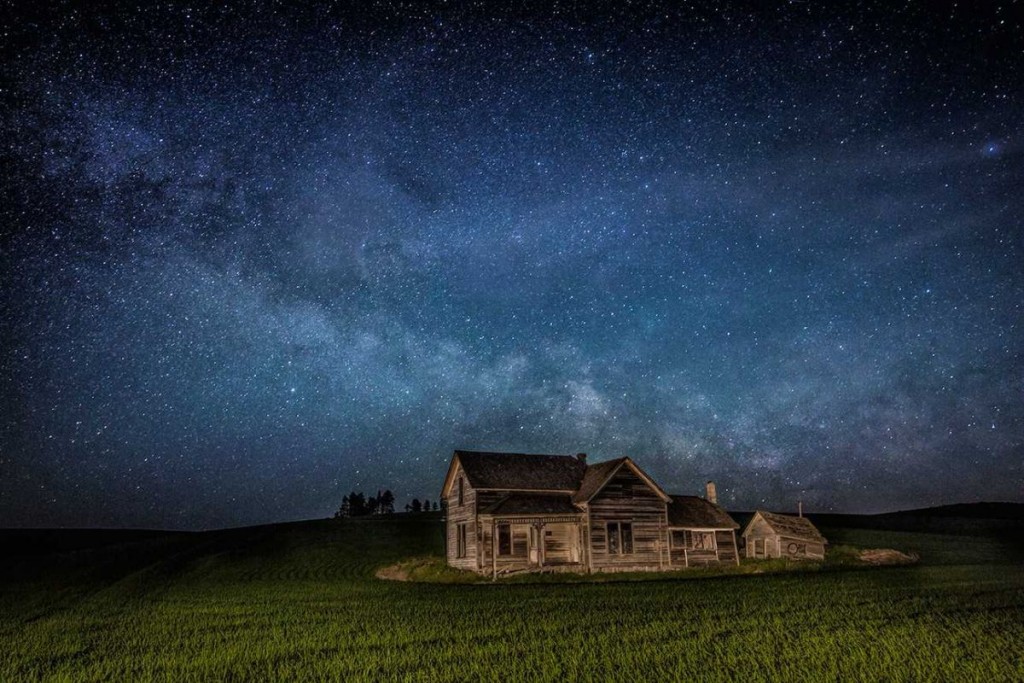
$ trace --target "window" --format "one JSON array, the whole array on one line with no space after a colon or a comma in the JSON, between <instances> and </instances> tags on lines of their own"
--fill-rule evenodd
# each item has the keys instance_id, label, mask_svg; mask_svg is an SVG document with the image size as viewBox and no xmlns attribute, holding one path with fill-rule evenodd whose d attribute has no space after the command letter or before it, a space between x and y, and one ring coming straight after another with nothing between
<instances>
[{"instance_id":1,"label":"window","mask_svg":"<svg viewBox=\"0 0 1024 683\"><path fill-rule=\"evenodd\" d=\"M464 479L460 476L458 480L457 502L458 506L462 506L464 503Z\"/></svg>"},{"instance_id":2,"label":"window","mask_svg":"<svg viewBox=\"0 0 1024 683\"><path fill-rule=\"evenodd\" d=\"M714 551L717 547L714 531L709 531L673 530L671 536L672 548L691 550L701 550Z\"/></svg>"},{"instance_id":3,"label":"window","mask_svg":"<svg viewBox=\"0 0 1024 683\"><path fill-rule=\"evenodd\" d=\"M512 539L511 526L508 524L499 524L497 527L497 551L499 556L508 556L512 554Z\"/></svg>"},{"instance_id":4,"label":"window","mask_svg":"<svg viewBox=\"0 0 1024 683\"><path fill-rule=\"evenodd\" d=\"M628 522L612 522L607 524L608 553L614 555L633 553L633 545L632 524Z\"/></svg>"},{"instance_id":5,"label":"window","mask_svg":"<svg viewBox=\"0 0 1024 683\"><path fill-rule=\"evenodd\" d=\"M467 524L463 523L457 525L456 532L456 558L465 558L467 555Z\"/></svg>"}]
</instances>

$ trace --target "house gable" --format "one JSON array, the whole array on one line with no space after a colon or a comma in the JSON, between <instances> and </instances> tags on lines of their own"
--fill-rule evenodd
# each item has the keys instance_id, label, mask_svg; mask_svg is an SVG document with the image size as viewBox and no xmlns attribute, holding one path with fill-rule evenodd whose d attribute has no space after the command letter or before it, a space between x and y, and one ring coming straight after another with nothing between
<instances>
[{"instance_id":1,"label":"house gable","mask_svg":"<svg viewBox=\"0 0 1024 683\"><path fill-rule=\"evenodd\" d=\"M622 468L627 468L660 498L663 502L668 503L671 499L647 474L628 457L624 457L595 465L588 468L579 489L573 497L574 502L578 504L588 503L603 490Z\"/></svg>"}]
</instances>

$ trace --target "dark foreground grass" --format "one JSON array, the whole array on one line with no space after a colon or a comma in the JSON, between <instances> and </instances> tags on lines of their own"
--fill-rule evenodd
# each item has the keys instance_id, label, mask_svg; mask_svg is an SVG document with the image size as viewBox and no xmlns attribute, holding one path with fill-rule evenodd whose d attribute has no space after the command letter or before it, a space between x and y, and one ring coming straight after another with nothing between
<instances>
[{"instance_id":1,"label":"dark foreground grass","mask_svg":"<svg viewBox=\"0 0 1024 683\"><path fill-rule=\"evenodd\" d=\"M910 567L806 572L638 582L447 585L385 582L372 578L376 569L404 558L439 552L439 522L411 517L404 519L307 523L202 534L159 537L4 561L0 594L0 680L522 680L1024 680L1024 574L1014 547L995 539L842 529L831 532L846 544L919 550L923 563Z\"/></svg>"}]
</instances>

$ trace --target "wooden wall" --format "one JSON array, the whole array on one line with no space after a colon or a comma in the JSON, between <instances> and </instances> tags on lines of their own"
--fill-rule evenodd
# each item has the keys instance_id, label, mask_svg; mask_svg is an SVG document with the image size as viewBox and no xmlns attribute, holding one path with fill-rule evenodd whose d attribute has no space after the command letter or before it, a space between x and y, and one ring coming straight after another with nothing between
<instances>
[{"instance_id":1,"label":"wooden wall","mask_svg":"<svg viewBox=\"0 0 1024 683\"><path fill-rule=\"evenodd\" d=\"M748 528L744 530L743 537L745 545L745 557L777 557L777 545L774 549L775 555L772 555L774 542L774 532L769 525L758 516ZM762 553L760 549L761 542L767 547L767 553ZM755 556L755 540L759 548Z\"/></svg>"},{"instance_id":2,"label":"wooden wall","mask_svg":"<svg viewBox=\"0 0 1024 683\"><path fill-rule=\"evenodd\" d=\"M667 564L665 529L666 503L639 477L625 464L589 503L590 521L589 529L591 564L594 571L648 570L662 568ZM607 534L607 523L614 521L632 523L633 553L614 555L608 553Z\"/></svg>"},{"instance_id":3,"label":"wooden wall","mask_svg":"<svg viewBox=\"0 0 1024 683\"><path fill-rule=\"evenodd\" d=\"M476 522L477 494L469 484L468 480L464 480L463 505L458 505L458 482L460 477L465 478L461 466L457 465L451 490L447 498L446 528L447 544L446 552L448 564L461 569L478 570L478 526ZM463 523L467 524L466 541L466 556L462 558L457 558L457 525Z\"/></svg>"},{"instance_id":4,"label":"wooden wall","mask_svg":"<svg viewBox=\"0 0 1024 683\"><path fill-rule=\"evenodd\" d=\"M498 555L496 559L496 567L499 572L528 568L529 564L528 542L529 536L529 524L521 524L513 523L511 526L513 555L509 556ZM481 533L481 572L490 573L495 566L492 562L492 547L496 546L496 542L492 544L492 526L490 520L485 520L480 523Z\"/></svg>"},{"instance_id":5,"label":"wooden wall","mask_svg":"<svg viewBox=\"0 0 1024 683\"><path fill-rule=\"evenodd\" d=\"M682 568L686 566L703 566L736 564L738 554L732 531L718 529L715 533L715 542L717 547L716 551L690 550L685 551L682 546L673 546L671 551L672 569Z\"/></svg>"},{"instance_id":6,"label":"wooden wall","mask_svg":"<svg viewBox=\"0 0 1024 683\"><path fill-rule=\"evenodd\" d=\"M778 536L776 547L778 553L777 557L786 557L792 559L809 559L820 560L824 559L825 549L822 543L808 540L783 536Z\"/></svg>"},{"instance_id":7,"label":"wooden wall","mask_svg":"<svg viewBox=\"0 0 1024 683\"><path fill-rule=\"evenodd\" d=\"M716 541L718 549L718 555L719 563L724 564L736 564L738 555L738 551L736 545L734 532L730 531L720 530L716 532Z\"/></svg>"}]
</instances>

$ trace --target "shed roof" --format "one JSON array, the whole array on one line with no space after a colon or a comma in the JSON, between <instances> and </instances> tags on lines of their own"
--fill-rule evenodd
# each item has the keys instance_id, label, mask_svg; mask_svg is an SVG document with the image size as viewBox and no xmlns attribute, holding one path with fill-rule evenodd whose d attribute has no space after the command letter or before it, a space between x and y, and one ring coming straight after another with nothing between
<instances>
[{"instance_id":1,"label":"shed roof","mask_svg":"<svg viewBox=\"0 0 1024 683\"><path fill-rule=\"evenodd\" d=\"M811 522L808 518L774 513L758 510L748 526L749 527L759 515L776 534L794 538L803 539L825 543L826 539Z\"/></svg>"},{"instance_id":2,"label":"shed roof","mask_svg":"<svg viewBox=\"0 0 1024 683\"><path fill-rule=\"evenodd\" d=\"M479 489L499 489L529 491L577 491L587 468L584 460L574 455L553 455L485 452L456 450L454 454L459 461L471 485Z\"/></svg>"},{"instance_id":3,"label":"shed roof","mask_svg":"<svg viewBox=\"0 0 1024 683\"><path fill-rule=\"evenodd\" d=\"M739 526L726 511L717 505L703 498L696 496L689 496L673 495L668 506L668 526L673 527L704 529L738 529Z\"/></svg>"},{"instance_id":4,"label":"shed roof","mask_svg":"<svg viewBox=\"0 0 1024 683\"><path fill-rule=\"evenodd\" d=\"M481 514L492 515L543 515L556 514L560 515L573 514L579 514L580 510L572 502L570 494L541 494L511 493L481 510Z\"/></svg>"}]
</instances>

